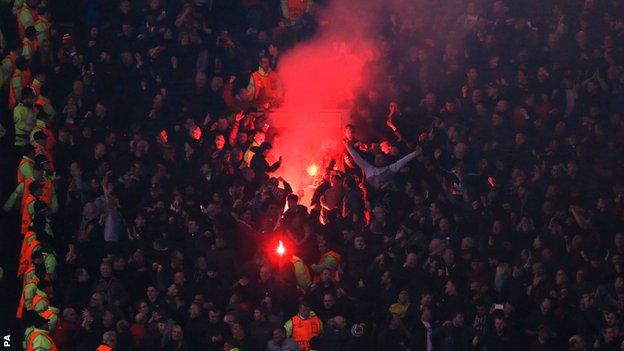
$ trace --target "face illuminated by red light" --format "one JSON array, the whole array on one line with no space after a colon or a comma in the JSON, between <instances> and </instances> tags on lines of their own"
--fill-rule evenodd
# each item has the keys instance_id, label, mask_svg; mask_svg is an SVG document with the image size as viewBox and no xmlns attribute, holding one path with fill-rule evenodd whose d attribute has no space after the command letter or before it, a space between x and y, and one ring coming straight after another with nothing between
<instances>
[{"instance_id":1,"label":"face illuminated by red light","mask_svg":"<svg viewBox=\"0 0 624 351\"><path fill-rule=\"evenodd\" d=\"M331 176L330 181L331 186L334 187L342 184L342 180L340 176L341 175L335 174Z\"/></svg>"},{"instance_id":2,"label":"face illuminated by red light","mask_svg":"<svg viewBox=\"0 0 624 351\"><path fill-rule=\"evenodd\" d=\"M268 49L270 54L270 55L275 56L279 55L279 50L275 44L271 44Z\"/></svg>"},{"instance_id":3,"label":"face illuminated by red light","mask_svg":"<svg viewBox=\"0 0 624 351\"><path fill-rule=\"evenodd\" d=\"M390 154L392 151L392 145L387 141L383 141L380 145L381 151L385 154Z\"/></svg>"},{"instance_id":4,"label":"face illuminated by red light","mask_svg":"<svg viewBox=\"0 0 624 351\"><path fill-rule=\"evenodd\" d=\"M351 127L346 127L344 130L344 137L348 140L350 141L353 140L353 128Z\"/></svg>"},{"instance_id":5,"label":"face illuminated by red light","mask_svg":"<svg viewBox=\"0 0 624 351\"><path fill-rule=\"evenodd\" d=\"M268 57L263 57L260 62L260 67L266 72L268 72L270 69L270 61Z\"/></svg>"},{"instance_id":6,"label":"face illuminated by red light","mask_svg":"<svg viewBox=\"0 0 624 351\"><path fill-rule=\"evenodd\" d=\"M253 139L254 143L259 145L263 143L265 140L265 133L263 132L256 132L254 135Z\"/></svg>"},{"instance_id":7,"label":"face illuminated by red light","mask_svg":"<svg viewBox=\"0 0 624 351\"><path fill-rule=\"evenodd\" d=\"M215 146L217 150L221 150L224 148L225 144L225 137L222 135L220 134L215 137Z\"/></svg>"}]
</instances>

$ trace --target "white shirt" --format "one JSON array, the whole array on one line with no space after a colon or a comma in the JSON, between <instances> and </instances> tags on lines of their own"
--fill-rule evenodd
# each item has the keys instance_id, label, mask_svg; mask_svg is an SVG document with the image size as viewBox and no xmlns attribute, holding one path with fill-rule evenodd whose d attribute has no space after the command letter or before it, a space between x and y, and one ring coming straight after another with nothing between
<instances>
[{"instance_id":1,"label":"white shirt","mask_svg":"<svg viewBox=\"0 0 624 351\"><path fill-rule=\"evenodd\" d=\"M378 177L384 178L384 180L391 180L391 177L407 164L410 161L416 157L416 151L408 154L394 163L387 166L381 167L377 167L369 163L363 158L357 152L351 145L347 145L347 150L352 157L356 164L362 169L367 180L370 180L371 178Z\"/></svg>"},{"instance_id":2,"label":"white shirt","mask_svg":"<svg viewBox=\"0 0 624 351\"><path fill-rule=\"evenodd\" d=\"M429 322L421 321L421 322L425 327L427 331L427 346L426 350L429 351L433 351L432 336L432 328L430 323Z\"/></svg>"}]
</instances>

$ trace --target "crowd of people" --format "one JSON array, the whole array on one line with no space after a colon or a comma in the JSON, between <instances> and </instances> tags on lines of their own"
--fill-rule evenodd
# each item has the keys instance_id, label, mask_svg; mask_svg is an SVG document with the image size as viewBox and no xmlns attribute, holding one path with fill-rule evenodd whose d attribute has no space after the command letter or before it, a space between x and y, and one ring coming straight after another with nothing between
<instances>
[{"instance_id":1,"label":"crowd of people","mask_svg":"<svg viewBox=\"0 0 624 351\"><path fill-rule=\"evenodd\" d=\"M0 109L0 136L7 151L2 161L3 204L1 281L3 293L15 289L19 296L1 301L21 344L25 350L97 351L268 350L555 351L624 350L624 71L624 0L558 0L390 1L378 11L383 19L373 39L379 52L365 67L367 78L355 98L340 157L323 166L310 204L300 201L301 192L275 173L283 163L271 148L277 132L271 125L270 111L281 104L285 91L279 80L280 54L315 35L326 0L128 0L106 1L4 0L0 2Z\"/></svg>"}]
</instances>

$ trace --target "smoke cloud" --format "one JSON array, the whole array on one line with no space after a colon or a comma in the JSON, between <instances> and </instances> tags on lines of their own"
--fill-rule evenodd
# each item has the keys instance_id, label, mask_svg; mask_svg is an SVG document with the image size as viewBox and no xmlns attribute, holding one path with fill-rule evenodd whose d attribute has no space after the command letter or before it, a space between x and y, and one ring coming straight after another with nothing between
<instances>
[{"instance_id":1,"label":"smoke cloud","mask_svg":"<svg viewBox=\"0 0 624 351\"><path fill-rule=\"evenodd\" d=\"M360 1L336 1L322 11L319 17L320 29L312 40L298 45L286 53L280 62L280 79L285 91L284 101L279 111L271 115L271 121L279 134L274 143L274 153L282 156L284 161L278 174L288 180L299 195L304 195L303 189L313 181L314 176L309 174L311 164L321 172L335 153L341 141L341 125L347 121L357 93L362 86L365 65L374 56L374 46L369 37L373 16L366 18L358 15L360 8L355 12L347 10L352 6L361 5Z\"/></svg>"},{"instance_id":2,"label":"smoke cloud","mask_svg":"<svg viewBox=\"0 0 624 351\"><path fill-rule=\"evenodd\" d=\"M278 135L274 143L274 153L283 157L284 161L278 175L288 180L299 195L303 195L303 190L314 178L306 172L311 164L318 165L321 173L331 157L335 156L342 139L341 126L353 118L358 119L363 117L351 113L356 101L357 94L371 87L386 95L391 95L387 65L394 64L386 57L389 45L386 38L391 37L394 47L401 47L406 55L413 52L413 45L426 46L451 40L447 36L453 30L443 27L445 23L455 23L447 19L456 15L459 8L463 8L463 1L427 2L408 0L334 0L317 14L320 27L314 38L291 49L280 59L279 76L285 91L283 106L270 117ZM401 38L401 23L407 24L412 34ZM420 78L414 85L433 84ZM369 118L382 120L386 117L374 115ZM369 121L356 121L361 125L368 125Z\"/></svg>"}]
</instances>

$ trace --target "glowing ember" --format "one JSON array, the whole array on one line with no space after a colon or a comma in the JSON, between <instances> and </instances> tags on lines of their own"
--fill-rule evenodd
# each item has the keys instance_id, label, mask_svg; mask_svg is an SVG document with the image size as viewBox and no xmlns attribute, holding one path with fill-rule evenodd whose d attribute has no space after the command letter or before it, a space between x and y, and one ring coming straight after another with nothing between
<instances>
[{"instance_id":1,"label":"glowing ember","mask_svg":"<svg viewBox=\"0 0 624 351\"><path fill-rule=\"evenodd\" d=\"M278 255L282 256L284 255L286 250L285 249L283 242L280 240L279 239L278 245L276 251Z\"/></svg>"},{"instance_id":2,"label":"glowing ember","mask_svg":"<svg viewBox=\"0 0 624 351\"><path fill-rule=\"evenodd\" d=\"M313 177L317 175L318 173L319 168L316 164L312 163L307 167L307 171L308 175L309 175Z\"/></svg>"}]
</instances>

